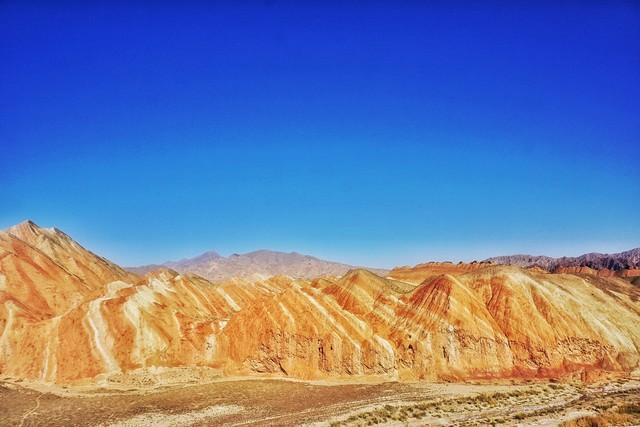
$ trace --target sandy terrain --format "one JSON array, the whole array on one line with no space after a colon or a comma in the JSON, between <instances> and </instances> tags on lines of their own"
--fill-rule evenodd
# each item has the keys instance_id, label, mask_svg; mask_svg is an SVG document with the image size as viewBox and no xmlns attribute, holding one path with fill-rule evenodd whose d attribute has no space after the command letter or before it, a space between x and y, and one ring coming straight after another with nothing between
<instances>
[{"instance_id":1,"label":"sandy terrain","mask_svg":"<svg viewBox=\"0 0 640 427\"><path fill-rule=\"evenodd\" d=\"M617 410L620 406L640 405L640 379L624 378L591 385L542 382L513 384L466 383L462 384L376 382L371 379L348 383L332 382L305 382L274 379L208 378L206 384L194 384L192 378L186 382L165 387L152 384L131 386L135 381L107 382L101 387L51 387L7 381L0 382L0 425L13 426L183 426L234 425L296 425L305 424L317 426L402 425L521 425L552 426L568 420ZM629 415L640 421L640 413Z\"/></svg>"}]
</instances>

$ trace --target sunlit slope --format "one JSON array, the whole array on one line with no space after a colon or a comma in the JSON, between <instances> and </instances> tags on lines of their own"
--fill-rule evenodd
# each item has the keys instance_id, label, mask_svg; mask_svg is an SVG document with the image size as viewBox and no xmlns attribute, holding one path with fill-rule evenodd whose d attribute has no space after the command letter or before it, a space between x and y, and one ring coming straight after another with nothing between
<instances>
[{"instance_id":1,"label":"sunlit slope","mask_svg":"<svg viewBox=\"0 0 640 427\"><path fill-rule=\"evenodd\" d=\"M362 271L353 271L335 283L323 287L301 286L273 296L236 314L223 334L226 338L224 360L241 372L276 372L307 377L328 375L381 374L404 378L444 378L557 376L576 371L602 370L627 371L637 366L640 340L640 309L631 284L619 279L584 278L571 275L536 274L514 267L490 267L457 276L444 275L429 279L413 289ZM257 337L243 336L242 330L247 324Z\"/></svg>"},{"instance_id":2,"label":"sunlit slope","mask_svg":"<svg viewBox=\"0 0 640 427\"><path fill-rule=\"evenodd\" d=\"M41 228L31 221L25 221L5 231L45 254L52 260L73 275L77 276L92 287L101 286L111 281L124 279L134 280L135 276L110 261L91 252L83 247L66 234L55 228Z\"/></svg>"},{"instance_id":3,"label":"sunlit slope","mask_svg":"<svg viewBox=\"0 0 640 427\"><path fill-rule=\"evenodd\" d=\"M272 374L306 378L341 377L372 375L403 379L452 379L583 375L605 371L627 372L638 368L640 344L640 292L636 285L619 277L603 277L592 274L555 274L509 266L433 264L395 269L388 279L358 268L338 278L327 277L308 280L277 276L261 280L232 279L215 285L197 275L183 275L166 268L138 277L84 249L64 233L25 223L0 234L0 371L3 375L60 383L84 380L98 381L116 373L126 373L140 368L206 366L234 375Z\"/></svg>"}]
</instances>

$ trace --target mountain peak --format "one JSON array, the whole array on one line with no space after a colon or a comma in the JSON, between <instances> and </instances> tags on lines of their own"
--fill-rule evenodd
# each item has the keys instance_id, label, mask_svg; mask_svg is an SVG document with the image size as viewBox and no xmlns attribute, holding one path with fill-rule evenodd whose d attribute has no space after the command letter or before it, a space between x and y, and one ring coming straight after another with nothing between
<instances>
[{"instance_id":1,"label":"mountain peak","mask_svg":"<svg viewBox=\"0 0 640 427\"><path fill-rule=\"evenodd\" d=\"M211 251L207 251L200 255L196 257L191 259L192 260L204 261L209 260L222 258L222 256L217 252L213 250L209 250ZM190 259L184 259L186 260L184 261L188 260Z\"/></svg>"},{"instance_id":2,"label":"mountain peak","mask_svg":"<svg viewBox=\"0 0 640 427\"><path fill-rule=\"evenodd\" d=\"M67 272L82 280L92 288L99 288L109 281L133 278L131 274L126 272L118 266L86 249L64 232L54 227L47 228L41 227L31 220L28 219L5 230L8 234L42 253L55 262Z\"/></svg>"},{"instance_id":3,"label":"mountain peak","mask_svg":"<svg viewBox=\"0 0 640 427\"><path fill-rule=\"evenodd\" d=\"M33 220L28 219L6 229L7 232L23 240L34 243L33 239L41 239L43 238L55 241L65 240L70 242L74 242L72 238L67 235L66 233L55 227L46 228L38 226Z\"/></svg>"},{"instance_id":4,"label":"mountain peak","mask_svg":"<svg viewBox=\"0 0 640 427\"><path fill-rule=\"evenodd\" d=\"M26 238L45 234L45 229L39 227L36 223L29 219L28 219L21 222L6 229L5 231L18 237L24 240Z\"/></svg>"},{"instance_id":5,"label":"mountain peak","mask_svg":"<svg viewBox=\"0 0 640 427\"><path fill-rule=\"evenodd\" d=\"M7 232L11 232L11 230L32 229L40 229L40 228L35 222L30 219L27 219L6 229Z\"/></svg>"}]
</instances>

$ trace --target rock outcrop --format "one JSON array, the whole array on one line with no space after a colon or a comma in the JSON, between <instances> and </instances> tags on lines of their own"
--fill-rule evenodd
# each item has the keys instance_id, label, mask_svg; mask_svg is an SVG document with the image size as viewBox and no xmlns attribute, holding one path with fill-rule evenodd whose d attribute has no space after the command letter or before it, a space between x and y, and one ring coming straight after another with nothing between
<instances>
[{"instance_id":1,"label":"rock outcrop","mask_svg":"<svg viewBox=\"0 0 640 427\"><path fill-rule=\"evenodd\" d=\"M446 379L578 376L600 371L626 372L637 369L640 359L640 289L625 278L577 270L557 275L538 269L482 264L430 264L394 269L388 278L357 268L342 276L306 279L277 276L259 280L234 279L214 284L199 276L163 268L139 277L84 249L61 231L38 228L34 223L25 223L0 233L0 374L62 384L86 379L92 381L146 367L209 366L234 375L271 374L307 378L376 375L399 379Z\"/></svg>"}]
</instances>

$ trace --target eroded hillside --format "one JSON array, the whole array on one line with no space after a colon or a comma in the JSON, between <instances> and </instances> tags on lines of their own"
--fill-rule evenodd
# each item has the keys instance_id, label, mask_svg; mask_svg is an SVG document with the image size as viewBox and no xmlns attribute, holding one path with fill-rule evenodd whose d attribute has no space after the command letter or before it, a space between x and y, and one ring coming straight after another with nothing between
<instances>
[{"instance_id":1,"label":"eroded hillside","mask_svg":"<svg viewBox=\"0 0 640 427\"><path fill-rule=\"evenodd\" d=\"M640 293L637 286L621 278L584 274L551 274L541 270L489 265L425 265L394 270L387 279L365 270L352 270L340 278L296 279L280 275L257 281L235 280L214 284L200 277L163 269L138 277L84 249L61 231L38 228L34 223L24 223L0 234L0 371L7 376L59 383L101 379L147 367L205 366L219 369L221 373L248 375L263 373L309 378L373 375L403 379L452 379L518 377L594 376L603 371L627 372L638 368L640 341Z\"/></svg>"}]
</instances>

